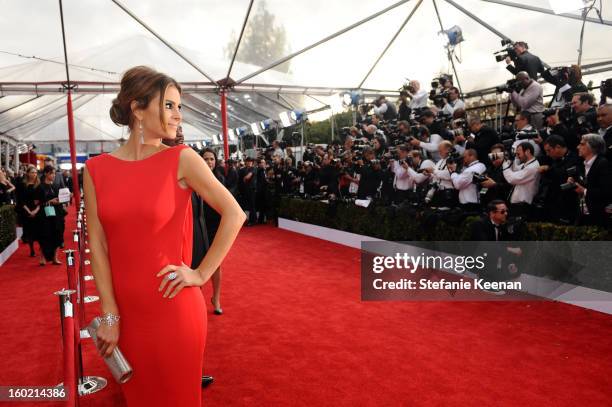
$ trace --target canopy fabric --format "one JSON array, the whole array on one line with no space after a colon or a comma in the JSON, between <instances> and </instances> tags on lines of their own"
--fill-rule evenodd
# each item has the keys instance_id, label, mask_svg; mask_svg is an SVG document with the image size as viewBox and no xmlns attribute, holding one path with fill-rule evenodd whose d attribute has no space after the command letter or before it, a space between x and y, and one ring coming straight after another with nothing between
<instances>
[{"instance_id":1,"label":"canopy fabric","mask_svg":"<svg viewBox=\"0 0 612 407\"><path fill-rule=\"evenodd\" d=\"M317 109L325 105L338 106L336 91L330 90L328 96L308 92L308 88L327 87L340 91L359 87L377 90L396 90L408 79L418 79L427 90L432 77L452 71L442 40L435 4L444 30L456 25L461 27L465 41L456 47L455 69L464 93L501 84L510 77L503 62L496 63L492 53L502 48L499 37L445 0L356 2L351 0L292 2L284 0L255 0L230 77L237 81L248 77L228 98L229 127L244 127L267 118L278 120L278 113L296 108ZM117 84L123 72L134 65L148 65L175 77L179 82L208 84L206 90L189 92L184 95L186 136L188 140L208 140L220 132L220 103L210 79L219 80L226 77L233 49L230 40L240 33L249 1L176 0L171 4L158 0L144 2L135 0L84 2L77 0L63 0L70 77L71 81ZM33 4L29 2L1 1L0 32L3 42L0 48L0 85L66 81L58 2L54 0L40 0ZM527 41L532 52L551 66L576 64L581 21L512 7L481 0L462 0L459 4L511 39ZM37 96L34 92L0 92L0 134L22 141L67 140L65 100L57 85L58 94ZM80 95L77 87L74 102L77 140L98 141L115 140L125 137L125 129L115 126L107 115L113 94ZM582 64L612 60L612 29L610 25L586 22ZM386 8L387 12L289 60L289 70L268 70L249 78L265 65L311 45ZM279 43L267 58L256 64L253 55L261 55L261 41L248 40L262 31L262 21L278 28L273 39ZM116 4L120 3L183 56L176 53ZM548 0L518 0L513 2L549 9ZM413 11L413 15L368 76L374 63ZM612 3L603 0L602 19L612 21ZM611 74L599 73L584 79L596 83ZM291 86L303 89L302 95L282 90ZM259 85L269 88L250 92L245 87ZM26 60L23 56L42 58Z\"/></svg>"}]
</instances>

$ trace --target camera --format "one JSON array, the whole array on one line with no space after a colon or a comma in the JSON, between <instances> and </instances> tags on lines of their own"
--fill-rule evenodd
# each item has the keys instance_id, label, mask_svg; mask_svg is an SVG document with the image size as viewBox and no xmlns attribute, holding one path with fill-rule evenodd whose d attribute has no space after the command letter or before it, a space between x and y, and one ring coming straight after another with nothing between
<instances>
[{"instance_id":1,"label":"camera","mask_svg":"<svg viewBox=\"0 0 612 407\"><path fill-rule=\"evenodd\" d=\"M568 177L569 178L573 178L575 182L567 182L560 185L561 192L562 191L567 191L571 190L576 189L578 183L579 184L584 184L584 180L583 179L579 174L576 166L573 166L566 169Z\"/></svg>"},{"instance_id":2,"label":"camera","mask_svg":"<svg viewBox=\"0 0 612 407\"><path fill-rule=\"evenodd\" d=\"M518 57L514 49L514 45L512 41L508 39L502 39L501 42L503 49L494 53L496 61L499 62L504 61L508 57L514 60Z\"/></svg>"},{"instance_id":3,"label":"camera","mask_svg":"<svg viewBox=\"0 0 612 407\"><path fill-rule=\"evenodd\" d=\"M522 90L522 86L520 82L516 79L509 79L505 84L498 86L495 88L497 93L511 93L514 91L519 92Z\"/></svg>"},{"instance_id":4,"label":"camera","mask_svg":"<svg viewBox=\"0 0 612 407\"><path fill-rule=\"evenodd\" d=\"M537 138L539 136L539 132L536 130L529 130L527 131L519 131L515 133L516 140L529 140Z\"/></svg>"},{"instance_id":5,"label":"camera","mask_svg":"<svg viewBox=\"0 0 612 407\"><path fill-rule=\"evenodd\" d=\"M559 121L563 123L567 123L571 121L572 115L572 110L570 104L566 104L559 108L554 108L544 109L543 114L544 118L555 115L558 112Z\"/></svg>"},{"instance_id":6,"label":"camera","mask_svg":"<svg viewBox=\"0 0 612 407\"><path fill-rule=\"evenodd\" d=\"M495 153L490 153L488 154L488 158L491 162L494 161L501 159L504 159L506 156L504 152L493 152Z\"/></svg>"},{"instance_id":7,"label":"camera","mask_svg":"<svg viewBox=\"0 0 612 407\"><path fill-rule=\"evenodd\" d=\"M606 102L606 98L612 98L612 78L609 78L601 82L600 86L601 98L601 104L605 104Z\"/></svg>"},{"instance_id":8,"label":"camera","mask_svg":"<svg viewBox=\"0 0 612 407\"><path fill-rule=\"evenodd\" d=\"M475 184L479 185L481 183L487 180L487 176L485 174L481 174L473 173L472 179L472 183Z\"/></svg>"},{"instance_id":9,"label":"camera","mask_svg":"<svg viewBox=\"0 0 612 407\"><path fill-rule=\"evenodd\" d=\"M426 193L425 196L424 201L426 204L430 204L434 197L436 192L439 188L439 183L436 181L434 181L429 184L429 188Z\"/></svg>"}]
</instances>

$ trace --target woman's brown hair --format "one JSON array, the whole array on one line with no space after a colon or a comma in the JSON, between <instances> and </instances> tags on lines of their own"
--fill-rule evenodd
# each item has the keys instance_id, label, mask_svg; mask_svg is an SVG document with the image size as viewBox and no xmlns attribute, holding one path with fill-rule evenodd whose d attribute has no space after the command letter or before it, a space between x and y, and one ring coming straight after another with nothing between
<instances>
[{"instance_id":1,"label":"woman's brown hair","mask_svg":"<svg viewBox=\"0 0 612 407\"><path fill-rule=\"evenodd\" d=\"M166 129L163 111L165 93L168 86L173 85L181 94L181 88L176 80L151 68L144 66L136 66L125 72L122 78L119 92L117 96L113 101L110 110L110 116L113 122L118 125L124 125L132 128L135 120L131 107L131 101L137 101L139 109L146 109L151 101L158 95L160 96L159 103L159 112L162 128Z\"/></svg>"}]
</instances>

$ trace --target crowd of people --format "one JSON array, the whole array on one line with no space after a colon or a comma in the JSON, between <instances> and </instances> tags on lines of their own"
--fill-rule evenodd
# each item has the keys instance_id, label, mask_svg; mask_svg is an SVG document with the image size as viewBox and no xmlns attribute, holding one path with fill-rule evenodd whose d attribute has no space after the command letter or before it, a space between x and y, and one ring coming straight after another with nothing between
<instances>
[{"instance_id":1,"label":"crowd of people","mask_svg":"<svg viewBox=\"0 0 612 407\"><path fill-rule=\"evenodd\" d=\"M309 145L303 154L303 159L297 163L290 148L280 149L278 143L266 150L255 160L248 159L238 174L254 172L259 185L274 185L275 194L292 194L313 199L343 199L362 204L365 200L383 205L409 205L442 209L461 207L466 214L483 214L488 203L501 200L509 205L510 215L524 220L553 222L561 224L609 226L612 198L612 107L603 97L599 106L582 81L579 67L573 66L566 69L543 70L538 58L528 52L525 42L514 43L515 58L508 60L508 68L516 76L497 91L507 92L517 114L507 119L500 132L477 115L468 115L459 91L448 76L437 77L429 94L418 81L410 81L401 92L398 106L381 95L373 103L360 106L357 126L343 129L342 140L328 145ZM557 86L550 108L545 109L542 86L536 79L538 73ZM265 209L269 202L248 198L246 206ZM240 193L250 197L259 195L241 189ZM238 183L246 183L239 175Z\"/></svg>"},{"instance_id":2,"label":"crowd of people","mask_svg":"<svg viewBox=\"0 0 612 407\"><path fill-rule=\"evenodd\" d=\"M56 265L62 264L59 255L59 249L64 247L65 217L67 213L67 206L72 198L72 179L68 171L61 171L57 169L52 159L47 159L41 172L33 165L22 165L18 173L3 168L0 172L0 205L11 204L15 205L18 225L22 226L23 230L21 240L30 247L30 257L37 257L36 246L38 245L39 264L43 266L49 263Z\"/></svg>"}]
</instances>

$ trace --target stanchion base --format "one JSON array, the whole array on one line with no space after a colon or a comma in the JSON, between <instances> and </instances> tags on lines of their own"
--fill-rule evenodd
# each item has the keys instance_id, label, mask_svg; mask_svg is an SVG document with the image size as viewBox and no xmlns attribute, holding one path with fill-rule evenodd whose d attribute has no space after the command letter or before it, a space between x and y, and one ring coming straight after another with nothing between
<instances>
[{"instance_id":1,"label":"stanchion base","mask_svg":"<svg viewBox=\"0 0 612 407\"><path fill-rule=\"evenodd\" d=\"M82 339L86 339L91 338L91 336L86 328L80 330L80 338Z\"/></svg>"},{"instance_id":2,"label":"stanchion base","mask_svg":"<svg viewBox=\"0 0 612 407\"><path fill-rule=\"evenodd\" d=\"M79 382L78 388L79 396L83 396L95 393L103 389L107 386L107 380L101 377L91 376L84 376L82 382ZM62 382L55 386L55 387L60 389L64 387Z\"/></svg>"},{"instance_id":3,"label":"stanchion base","mask_svg":"<svg viewBox=\"0 0 612 407\"><path fill-rule=\"evenodd\" d=\"M97 296L86 296L84 299L84 303L90 303L95 302L99 300L99 297Z\"/></svg>"},{"instance_id":4,"label":"stanchion base","mask_svg":"<svg viewBox=\"0 0 612 407\"><path fill-rule=\"evenodd\" d=\"M84 280L86 281L90 281L94 280L94 276L92 275L86 275L85 277L84 275Z\"/></svg>"}]
</instances>

